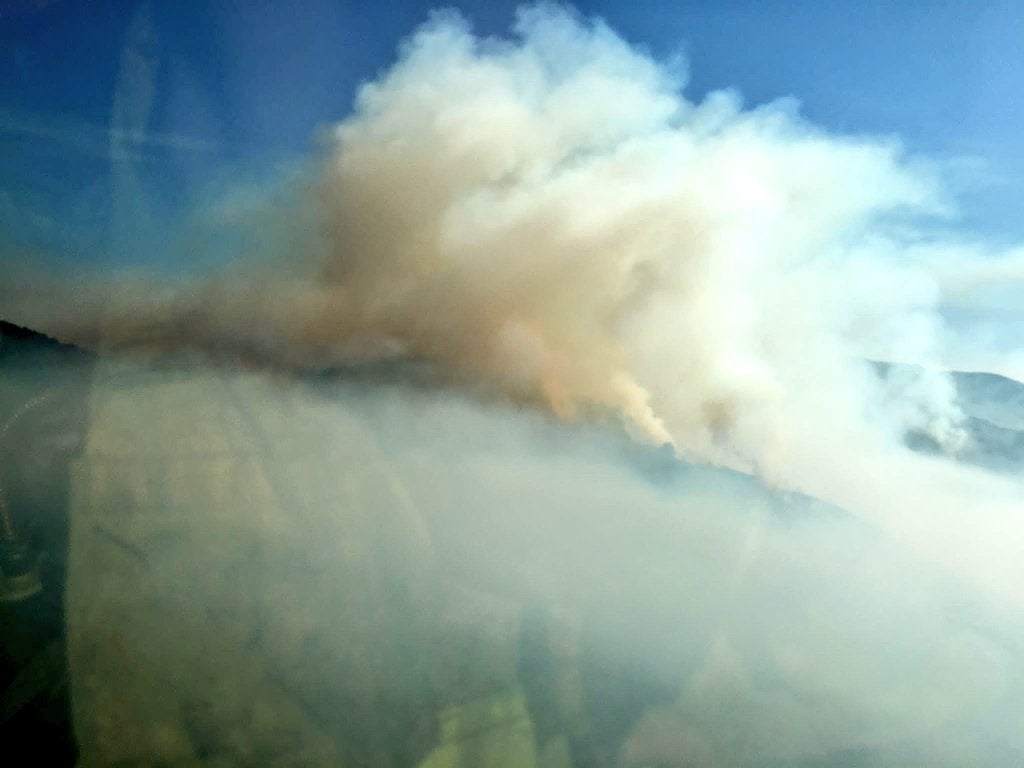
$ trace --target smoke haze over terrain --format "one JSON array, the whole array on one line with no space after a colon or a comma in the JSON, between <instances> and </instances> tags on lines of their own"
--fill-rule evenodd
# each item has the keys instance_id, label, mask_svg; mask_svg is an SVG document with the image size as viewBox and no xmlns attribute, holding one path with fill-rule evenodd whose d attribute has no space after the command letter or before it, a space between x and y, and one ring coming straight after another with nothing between
<instances>
[{"instance_id":1,"label":"smoke haze over terrain","mask_svg":"<svg viewBox=\"0 0 1024 768\"><path fill-rule=\"evenodd\" d=\"M497 518L502 504L544 511L531 521L556 542L569 541L577 527L648 514L677 545L681 575L664 576L664 637L678 634L695 671L676 700L643 722L652 734L680 718L694 734L680 736L698 764L739 764L783 741L781 756L934 737L927 764L991 759L990 742L1024 749L1015 731L1023 668L1018 644L1002 639L1021 625L1024 493L1017 472L999 474L954 461L972 441L950 369L969 367L1013 375L1022 370L1011 333L1000 335L998 312L1017 311L1003 286L1024 280L1019 252L993 253L949 233L954 209L933 166L905 156L896 140L834 135L806 122L788 99L747 111L735 92L715 92L697 104L684 98L685 66L655 61L604 26L552 5L525 7L509 39L480 39L455 12L439 12L404 42L395 65L360 90L353 113L324 134L320 155L273 191L239 188L196 213L185 243L232 251L217 267L182 277L90 273L54 280L23 266L0 291L4 317L99 350L196 351L220 362L260 360L289 370L320 371L376 361L425 361L452 387L445 392L399 394L392 408L367 395L388 455L424 506L441 487L479 486L476 507ZM592 424L612 417L641 443L672 444L677 458L750 474L772 491L803 493L848 512L789 526L760 506L768 491L729 473L667 490L644 480L606 449ZM571 458L545 458L541 433L572 434ZM590 523L533 494L554 486L572 508L593 510ZM907 433L928 436L938 453L923 456L904 445ZM647 534L620 541L623 563L651 544ZM503 543L480 534L494 563L513 562ZM683 615L715 636L684 637ZM721 603L708 606L693 584L704 580ZM974 326L956 324L956 314L980 309ZM633 746L640 766L658 738ZM577 426L552 427L534 408ZM971 723L953 735L939 736L950 722ZM872 361L901 363L882 372ZM745 747L730 739L745 728Z\"/></svg>"}]
</instances>

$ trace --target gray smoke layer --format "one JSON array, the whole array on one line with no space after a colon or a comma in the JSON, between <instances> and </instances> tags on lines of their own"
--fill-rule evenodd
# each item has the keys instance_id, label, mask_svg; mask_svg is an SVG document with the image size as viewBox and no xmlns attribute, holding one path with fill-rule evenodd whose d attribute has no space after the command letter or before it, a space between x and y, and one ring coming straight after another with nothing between
<instances>
[{"instance_id":1,"label":"gray smoke layer","mask_svg":"<svg viewBox=\"0 0 1024 768\"><path fill-rule=\"evenodd\" d=\"M251 656L275 671L276 687L295 690L327 727L343 727L350 745L409 743L410 711L436 716L447 705L522 689L533 725L526 737L538 754L568 737L577 765L624 765L769 766L1016 765L1024 749L1020 726L1022 662L1019 617L945 569L847 513L810 498L775 494L746 474L681 462L606 428L562 423L531 408L478 403L455 394L408 386L407 375L389 384L347 376L314 384L227 369L131 365L107 360L96 374L89 441L77 473L69 606L79 731L89 755L114 745L132 755L157 747L124 736L156 713L172 728L176 702L217 701L191 717L214 746L270 738L231 714L236 701L260 696L238 669ZM106 652L95 640L110 626L124 626L126 648ZM266 748L278 750L293 726L280 722ZM491 763L469 753L468 764L523 765L498 752ZM121 681L123 654L144 659ZM167 679L158 696L138 681ZM356 751L367 764L391 764ZM147 565L124 555L129 545Z\"/></svg>"}]
</instances>

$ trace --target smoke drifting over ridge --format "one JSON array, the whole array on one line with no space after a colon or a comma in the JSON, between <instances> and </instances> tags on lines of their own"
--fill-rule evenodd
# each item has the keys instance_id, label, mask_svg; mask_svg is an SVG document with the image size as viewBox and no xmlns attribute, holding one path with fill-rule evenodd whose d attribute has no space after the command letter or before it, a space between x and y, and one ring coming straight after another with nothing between
<instances>
[{"instance_id":1,"label":"smoke drifting over ridge","mask_svg":"<svg viewBox=\"0 0 1024 768\"><path fill-rule=\"evenodd\" d=\"M520 653L517 624L535 603L566 655L584 649L598 715L626 705L615 765L1020 765L1024 760L1022 619L1024 528L1019 456L1024 455L1024 384L975 376L962 405L948 369L965 363L1008 372L1021 356L992 357L1007 339L1024 268L1020 250L995 256L932 225L951 211L936 170L906 157L897 141L834 135L807 123L789 100L747 110L730 91L689 102L682 67L658 63L598 23L547 4L524 9L509 40L478 39L456 13L438 13L403 45L395 65L361 90L351 116L325 133L322 150L299 172L275 184L241 186L197 209L182 262L220 264L170 278L140 269L43 279L22 261L0 286L0 316L103 350L141 352L137 360L101 355L89 405L92 421L76 473L68 612L90 654L71 653L72 670L93 684L92 649L111 627L135 628L136 654L118 645L82 737L96 723L130 743L138 732L104 709L112 697L142 721L154 705L167 724L203 697L255 699L234 663L253 649L296 676L297 687L331 721L359 722L356 690L411 677L434 652L511 646L506 661ZM394 359L389 376L273 376L233 363L252 359L303 372ZM400 685L365 715L367 733L405 736ZM985 424L1004 473L970 467L972 419ZM150 209L125 195L115 207L130 219L113 239L144 242ZM210 733L238 743L242 719L211 714ZM137 686L132 658L144 657L169 685ZM425 362L443 386L422 387L406 361ZM45 380L60 373L10 366L4 377ZM127 541L148 558L145 577L117 541ZM537 737L560 724L557 716L532 715ZM908 432L938 451L927 457L905 447ZM967 331L947 321L987 306ZM615 730L581 716L589 739ZM643 444L671 442L684 464ZM89 714L89 688L77 688L75 706ZM992 322L991 345L981 350L977 330ZM509 660L507 683L530 685ZM122 192L141 191L127 164ZM617 415L635 441L606 426ZM196 366L187 351L227 365ZM179 622L181 604L205 623ZM117 538L95 535L101 520ZM394 585L415 584L406 601Z\"/></svg>"},{"instance_id":2,"label":"smoke drifting over ridge","mask_svg":"<svg viewBox=\"0 0 1024 768\"><path fill-rule=\"evenodd\" d=\"M832 136L804 122L789 101L745 111L731 92L714 93L698 105L683 98L680 72L629 46L606 27L548 5L522 10L512 40L477 39L456 13L438 13L406 42L395 66L360 91L354 113L334 129L320 164L288 203L251 209L223 226L238 229L256 248L213 276L199 275L174 283L148 278L94 281L87 290L54 285L32 292L21 286L2 298L10 318L92 346L168 345L251 354L308 369L397 356L427 360L461 380L547 406L566 419L595 410L618 412L633 433L656 442L671 442L682 457L736 468L842 505L1008 597L1019 583L1011 563L1022 533L1011 517L1020 497L1016 484L909 454L900 443L906 429L927 433L951 452L964 440L952 383L926 364L944 359L939 283L928 270L915 220L945 211L944 194L928 172L903 159L897 142ZM865 359L910 360L926 367L881 382ZM963 519L973 520L966 545Z\"/></svg>"}]
</instances>

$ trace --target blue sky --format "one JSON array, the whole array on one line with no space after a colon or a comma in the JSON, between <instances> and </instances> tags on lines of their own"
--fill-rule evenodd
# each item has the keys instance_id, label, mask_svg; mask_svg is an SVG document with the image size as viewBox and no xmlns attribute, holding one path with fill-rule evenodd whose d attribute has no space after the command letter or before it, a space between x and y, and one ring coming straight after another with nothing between
<instances>
[{"instance_id":1,"label":"blue sky","mask_svg":"<svg viewBox=\"0 0 1024 768\"><path fill-rule=\"evenodd\" d=\"M317 129L346 116L357 87L393 62L397 46L438 4L421 0L383 4L331 0L279 1L182 0L172 3L72 0L11 0L0 13L0 233L8 241L78 258L144 262L161 255L183 212L228 180L258 176L311 151ZM624 37L662 59L682 53L688 62L690 100L719 88L736 88L749 106L793 95L809 120L837 132L899 135L911 153L929 156L942 165L962 203L964 232L1001 242L1024 239L1019 209L1024 198L1024 7L1015 2L920 1L916 2L666 2L578 2L582 14L601 16ZM501 34L508 30L517 2L453 2L482 34Z\"/></svg>"}]
</instances>

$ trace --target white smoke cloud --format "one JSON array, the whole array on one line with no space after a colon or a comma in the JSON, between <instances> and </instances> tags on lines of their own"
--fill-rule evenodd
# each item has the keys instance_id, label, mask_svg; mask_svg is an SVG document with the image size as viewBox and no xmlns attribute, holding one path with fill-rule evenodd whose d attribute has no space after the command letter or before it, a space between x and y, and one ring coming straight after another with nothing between
<instances>
[{"instance_id":1,"label":"white smoke cloud","mask_svg":"<svg viewBox=\"0 0 1024 768\"><path fill-rule=\"evenodd\" d=\"M1017 480L914 454L902 445L906 431L925 432L952 454L964 445L963 415L947 370L968 358L993 371L1016 361L1005 337L971 358L970 334L950 325L950 312L968 306L1004 310L1013 302L1000 286L1020 271L1019 253L986 262L984 250L929 235L928 219L951 211L936 174L890 139L836 136L805 122L790 99L747 110L736 94L722 90L695 104L684 96L679 67L660 64L601 24L543 4L522 10L511 39L479 39L457 13L439 13L405 42L396 65L360 90L353 114L332 129L315 170L288 181L284 193L239 189L197 214L197 232L246 252L219 272L165 281L145 274L48 282L14 275L0 295L9 318L103 348L188 348L312 369L397 357L428 362L459 394L499 395L581 424L616 414L640 441L669 442L683 459L741 470L776 488L801 491L850 511L858 520L785 523L753 485L697 472L679 494L643 483L589 438L550 454L534 433L536 416L484 408L461 396L424 401L420 392L382 407L373 394L360 408L409 491L435 528L453 503L484 513L456 518L452 527L481 545L476 564L496 579L512 579L530 556L546 557L534 533L542 529L554 553L533 572L542 591L575 573L566 600L618 583L680 647L676 667L691 671L674 702L647 714L623 759L635 766L686 755L697 765L757 764L758 754L782 761L919 737L977 764L989 739L1013 741L1020 652L998 639L1020 624L1024 496ZM635 509L678 551L632 582L624 563L648 563L655 536L621 531ZM595 549L568 547L587 525L615 533L616 549L594 570ZM978 593L984 630L955 612ZM959 764L937 753L890 761ZM914 362L881 376L869 361ZM941 737L949 722L963 725L947 744Z\"/></svg>"},{"instance_id":2,"label":"white smoke cloud","mask_svg":"<svg viewBox=\"0 0 1024 768\"><path fill-rule=\"evenodd\" d=\"M900 443L905 430L924 431L953 453L965 442L954 389L943 371L949 339L942 310L948 283L926 254L940 251L920 222L950 210L940 185L925 164L906 160L896 141L832 135L805 122L790 99L744 111L735 93L718 92L695 104L684 97L678 67L662 65L597 21L585 21L559 6L539 5L521 10L511 39L479 39L457 13L440 12L405 42L396 65L360 90L353 113L332 131L321 165L286 203L274 202L240 217L238 239L253 251L214 277L198 276L174 283L139 276L63 292L60 302L20 288L4 298L11 315L70 338L105 345L181 345L256 355L307 368L398 356L430 361L459 382L546 406L567 419L617 411L635 435L673 444L680 456L755 473L776 486L807 492L847 508L1007 597L1019 586L1013 554L1024 533L1014 517L1020 495L1013 484L909 454ZM866 359L916 362L922 366L880 382Z\"/></svg>"}]
</instances>

